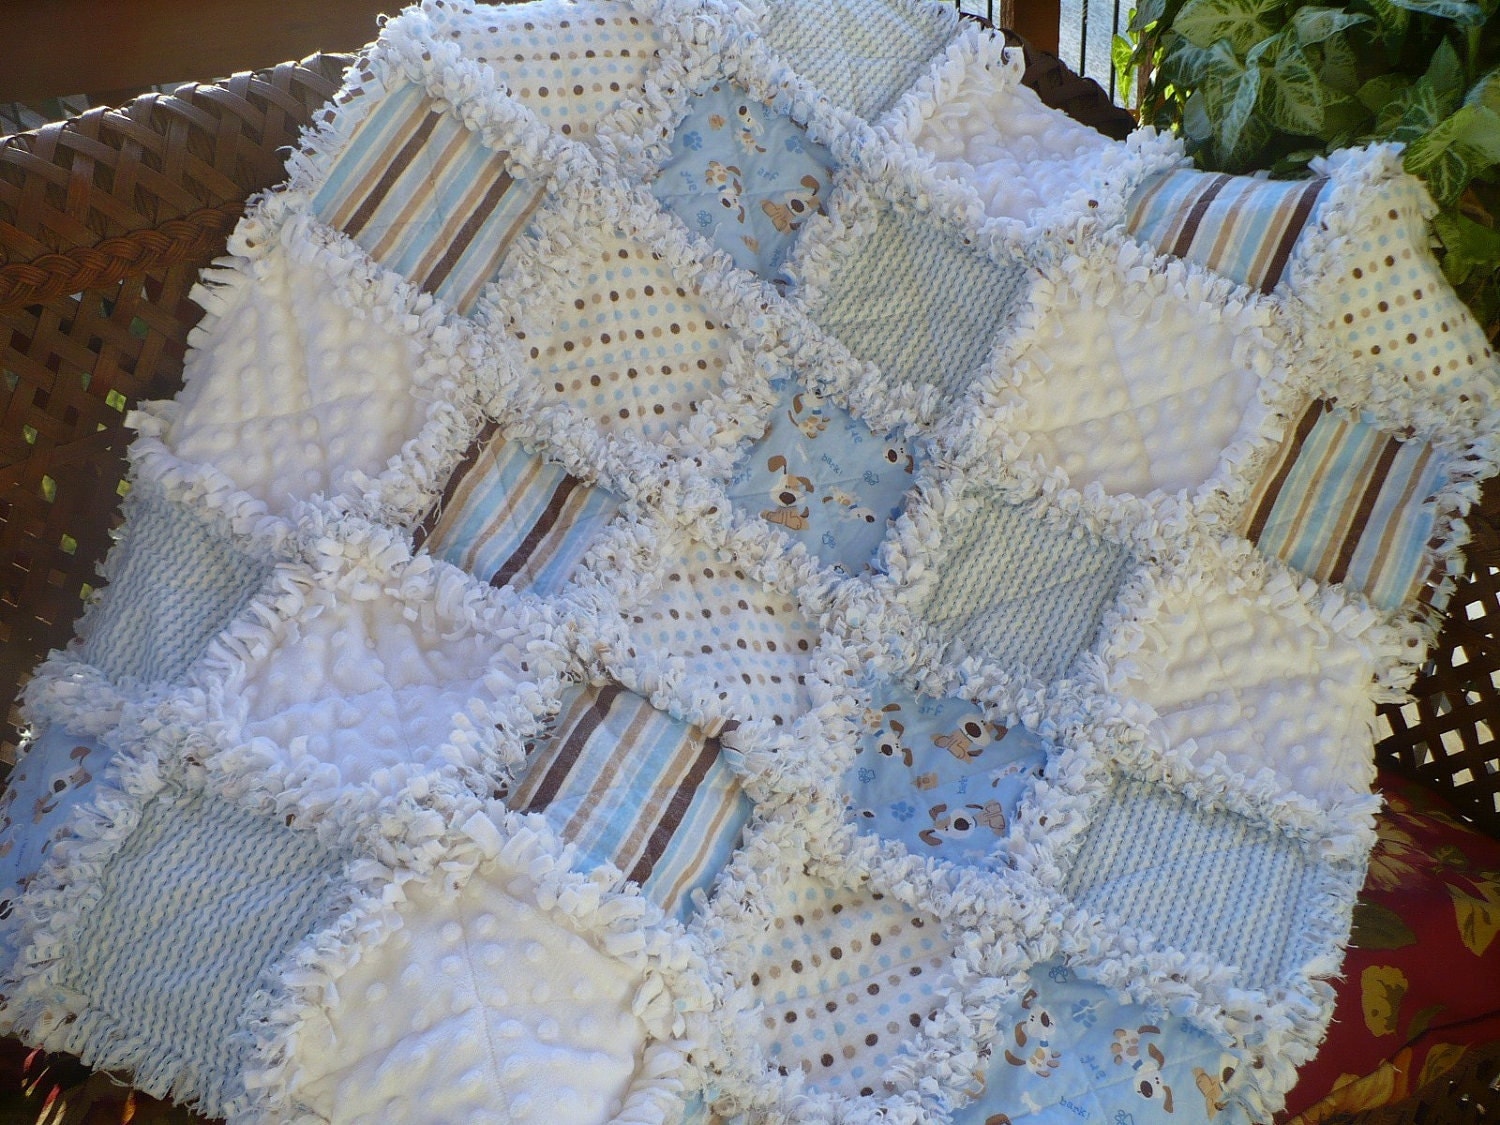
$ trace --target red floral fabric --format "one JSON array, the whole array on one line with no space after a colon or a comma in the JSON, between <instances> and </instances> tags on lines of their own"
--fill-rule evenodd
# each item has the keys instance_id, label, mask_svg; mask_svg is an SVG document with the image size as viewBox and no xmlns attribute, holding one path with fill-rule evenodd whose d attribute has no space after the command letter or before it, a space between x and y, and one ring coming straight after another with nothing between
<instances>
[{"instance_id":1,"label":"red floral fabric","mask_svg":"<svg viewBox=\"0 0 1500 1125\"><path fill-rule=\"evenodd\" d=\"M1337 989L1335 1021L1317 1057L1302 1071L1283 1118L1301 1114L1298 1125L1314 1125L1332 1114L1370 1108L1400 1100L1456 1065L1467 1046L1500 1040L1500 842L1457 822L1429 791L1392 775L1381 775L1387 806L1378 819L1379 838L1354 916L1354 936Z\"/></svg>"}]
</instances>

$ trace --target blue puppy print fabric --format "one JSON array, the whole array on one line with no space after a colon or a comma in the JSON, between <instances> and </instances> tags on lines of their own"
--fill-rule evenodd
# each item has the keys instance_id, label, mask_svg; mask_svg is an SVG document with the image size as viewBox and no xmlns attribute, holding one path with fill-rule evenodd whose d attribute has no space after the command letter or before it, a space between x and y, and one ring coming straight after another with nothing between
<instances>
[{"instance_id":1,"label":"blue puppy print fabric","mask_svg":"<svg viewBox=\"0 0 1500 1125\"><path fill-rule=\"evenodd\" d=\"M834 160L828 150L810 139L802 127L761 103L736 84L724 80L694 97L673 142L671 155L651 187L658 200L690 229L727 253L737 265L771 281L777 276L807 218L823 210L831 185Z\"/></svg>"},{"instance_id":2,"label":"blue puppy print fabric","mask_svg":"<svg viewBox=\"0 0 1500 1125\"><path fill-rule=\"evenodd\" d=\"M1006 1015L992 1043L981 1049L982 1067L976 1075L979 1097L953 1113L953 1125L1079 1125L1166 1125L1178 1121L1211 1121L1216 1125L1245 1125L1250 1119L1233 1094L1242 1059L1186 1020L1154 1014L1143 1006L1115 1001L1106 988L1083 978L1059 959L1032 967L1021 997Z\"/></svg>"},{"instance_id":3,"label":"blue puppy print fabric","mask_svg":"<svg viewBox=\"0 0 1500 1125\"><path fill-rule=\"evenodd\" d=\"M113 752L90 738L77 737L54 725L39 733L19 760L0 799L0 962L8 964L13 953L12 910L16 897L25 890L43 864L60 829L76 806L93 796L93 783L113 758Z\"/></svg>"},{"instance_id":4,"label":"blue puppy print fabric","mask_svg":"<svg viewBox=\"0 0 1500 1125\"><path fill-rule=\"evenodd\" d=\"M867 685L869 703L858 716L861 728L855 761L845 778L851 816L861 831L904 843L912 852L972 864L988 860L1014 820L1018 807L1047 762L1046 745L1025 727L1006 728L987 717L979 707L963 699L922 697L888 681L873 679Z\"/></svg>"},{"instance_id":5,"label":"blue puppy print fabric","mask_svg":"<svg viewBox=\"0 0 1500 1125\"><path fill-rule=\"evenodd\" d=\"M782 529L795 542L801 542L825 565L846 576L873 570L873 558L892 521L900 513L918 461L918 452L898 431L878 437L864 423L836 403L805 389L789 378L773 383L780 396L765 430L738 467L728 490L734 502Z\"/></svg>"}]
</instances>

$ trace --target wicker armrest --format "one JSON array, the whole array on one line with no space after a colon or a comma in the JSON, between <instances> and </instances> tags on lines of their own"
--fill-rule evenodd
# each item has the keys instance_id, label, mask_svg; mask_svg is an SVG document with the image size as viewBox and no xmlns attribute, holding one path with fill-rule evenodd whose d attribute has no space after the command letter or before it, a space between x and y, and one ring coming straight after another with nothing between
<instances>
[{"instance_id":1,"label":"wicker armrest","mask_svg":"<svg viewBox=\"0 0 1500 1125\"><path fill-rule=\"evenodd\" d=\"M68 122L0 139L0 321L5 329L0 364L4 410L0 431L0 718L4 720L21 682L42 654L67 642L106 549L123 478L124 411L141 398L169 396L179 386L186 336L202 313L186 296L201 268L220 253L248 195L282 179L284 151L337 88L348 57L329 55L136 99L121 109L94 109ZM0 722L0 758L14 754L15 734L10 722Z\"/></svg>"}]
</instances>

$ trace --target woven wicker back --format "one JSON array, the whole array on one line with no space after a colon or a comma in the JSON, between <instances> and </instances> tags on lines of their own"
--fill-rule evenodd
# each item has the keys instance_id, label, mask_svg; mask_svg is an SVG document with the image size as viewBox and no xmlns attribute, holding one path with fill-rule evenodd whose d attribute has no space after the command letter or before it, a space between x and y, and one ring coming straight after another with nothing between
<instances>
[{"instance_id":1,"label":"woven wicker back","mask_svg":"<svg viewBox=\"0 0 1500 1125\"><path fill-rule=\"evenodd\" d=\"M125 411L141 398L170 396L180 384L185 338L202 313L186 296L200 268L220 253L248 195L282 179L284 150L336 88L348 57L316 56L300 63L136 99L120 110L96 109L66 123L0 140L0 403L0 720L4 720L24 676L48 649L66 644L107 548L122 485ZM0 725L0 755L13 754L16 733L8 721Z\"/></svg>"}]
</instances>

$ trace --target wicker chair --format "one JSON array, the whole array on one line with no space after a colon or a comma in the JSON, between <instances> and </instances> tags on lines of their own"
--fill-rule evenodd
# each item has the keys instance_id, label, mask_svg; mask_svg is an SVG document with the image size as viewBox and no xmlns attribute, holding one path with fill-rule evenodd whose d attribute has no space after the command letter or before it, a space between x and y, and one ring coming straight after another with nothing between
<instances>
[{"instance_id":1,"label":"wicker chair","mask_svg":"<svg viewBox=\"0 0 1500 1125\"><path fill-rule=\"evenodd\" d=\"M348 56L315 56L298 63L136 99L120 110L95 109L74 120L0 140L0 317L5 325L0 450L0 720L0 758L12 761L18 737L13 702L29 671L49 649L67 644L110 541L124 487L125 411L141 399L172 396L180 385L186 336L202 313L186 296L200 268L219 254L247 196L282 179L282 154L335 89ZM1500 537L1494 518L1498 490L1492 488L1476 519L1471 571L1453 600L1441 641L1410 705L1381 712L1390 733L1379 745L1380 761L1442 790L1470 820L1500 835L1500 749L1490 724L1499 713ZM1053 56L1026 48L1026 81L1049 104L1118 138L1134 123L1093 84L1068 72ZM1479 1055L1438 1094L1444 1102L1463 1096L1471 1113L1500 1112L1494 1085L1500 1061L1500 1048ZM1369 1123L1447 1121L1415 1097L1409 1105L1364 1115Z\"/></svg>"}]
</instances>

